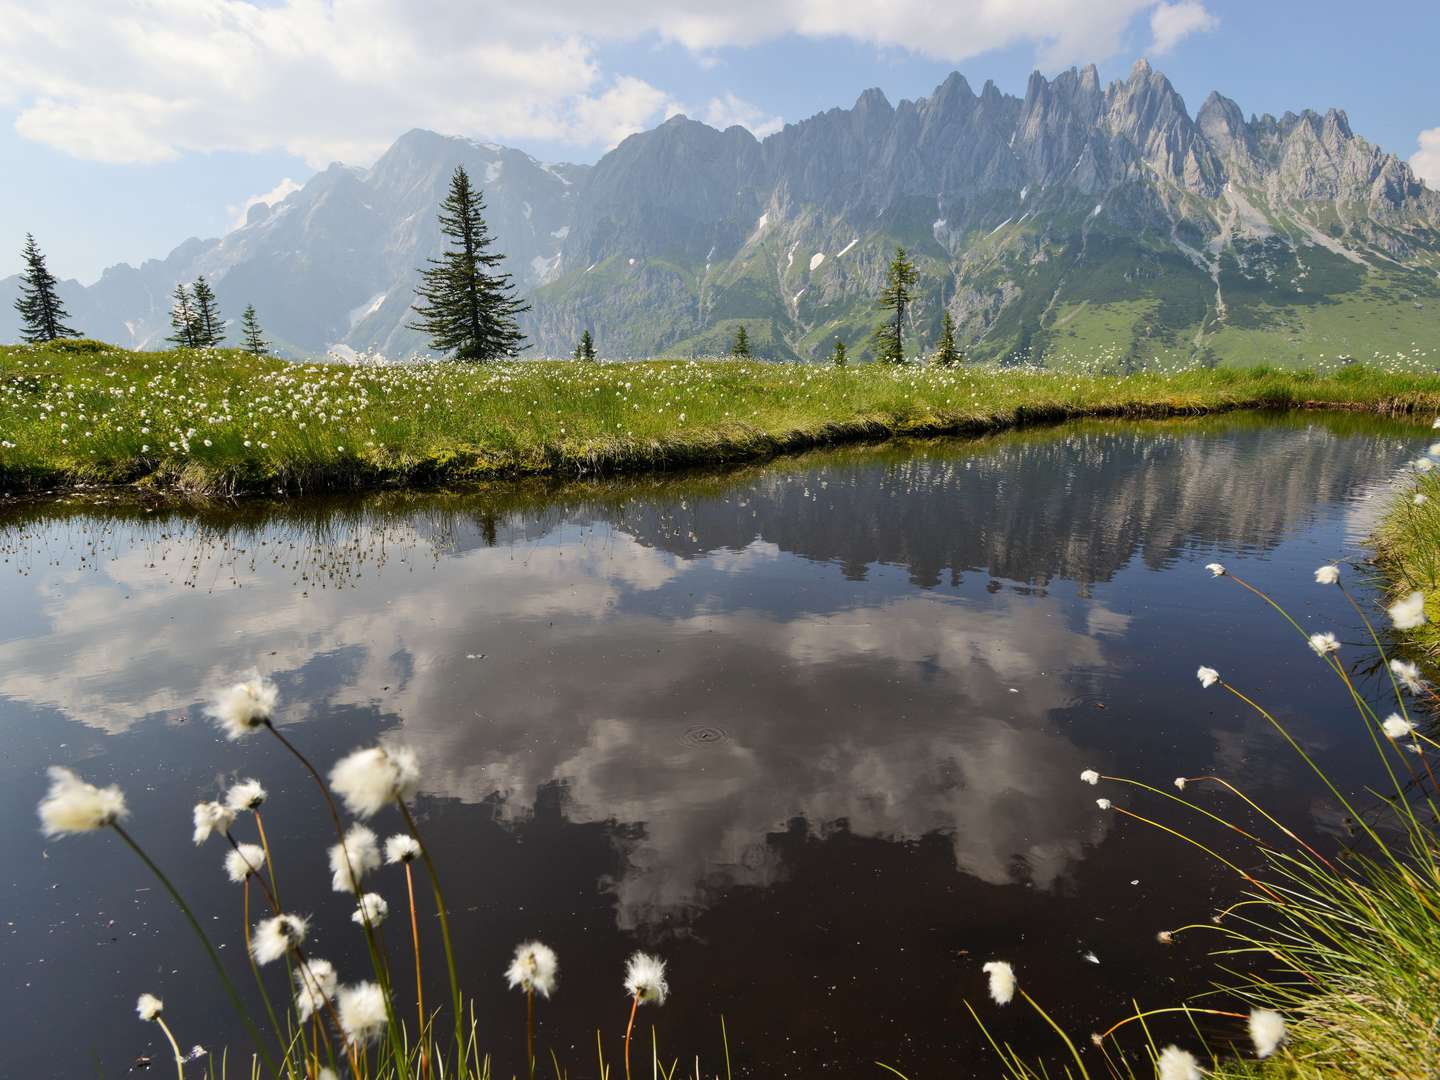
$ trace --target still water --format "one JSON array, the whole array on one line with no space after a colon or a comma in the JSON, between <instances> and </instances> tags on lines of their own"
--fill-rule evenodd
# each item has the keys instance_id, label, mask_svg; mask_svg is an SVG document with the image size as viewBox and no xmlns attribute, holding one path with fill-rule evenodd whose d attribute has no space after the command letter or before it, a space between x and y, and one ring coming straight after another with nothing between
<instances>
[{"instance_id":1,"label":"still water","mask_svg":"<svg viewBox=\"0 0 1440 1080\"><path fill-rule=\"evenodd\" d=\"M1168 1005L1207 984L1203 941L1160 946L1157 930L1200 920L1238 895L1240 882L1177 841L1094 807L1102 793L1237 850L1152 797L1078 783L1085 767L1168 785L1176 774L1222 773L1301 832L1332 848L1342 838L1340 815L1265 723L1193 678L1205 662L1274 708L1321 763L1352 786L1368 781L1369 741L1294 631L1203 565L1217 558L1276 595L1308 629L1336 631L1358 660L1360 625L1337 591L1313 584L1317 564L1363 550L1364 535L1425 431L1379 420L1315 416L1153 424L1080 424L995 437L815 453L727 474L445 495L395 495L177 511L71 503L12 509L0 518L0 855L5 868L0 993L10 1032L0 1075L122 1077L142 1053L167 1070L160 1033L133 1016L138 992L158 993L182 1044L245 1046L197 947L153 879L107 834L44 842L33 822L48 763L127 790L134 832L176 879L246 988L239 888L224 881L221 844L191 845L190 806L248 775L271 789L266 818L286 907L315 915L309 945L354 980L369 968L347 901L330 890L323 848L334 839L313 787L268 738L229 745L202 715L207 694L254 665L279 682L286 733L322 766L384 733L413 745L425 766L418 812L448 887L461 966L498 1073L523 1072L524 1002L500 977L516 942L538 936L560 953L561 990L539 1009L539 1045L579 1077L594 1076L597 1026L614 1062L627 1012L620 966L637 946L670 960L671 1002L641 1011L667 1053L720 1069L723 1015L736 1076L878 1076L877 1058L919 1077L994 1075L993 1062L963 1004L976 1003L998 1037L1048 1052L1055 1044L1030 1013L984 1005L984 960L1013 961L1025 986L1080 1038L1126 1015L1129 1000ZM422 906L431 1002L444 1000L437 924ZM403 917L386 926L398 972L410 961ZM372 885L403 911L403 878L387 867ZM382 836L400 826L388 810L375 823Z\"/></svg>"}]
</instances>

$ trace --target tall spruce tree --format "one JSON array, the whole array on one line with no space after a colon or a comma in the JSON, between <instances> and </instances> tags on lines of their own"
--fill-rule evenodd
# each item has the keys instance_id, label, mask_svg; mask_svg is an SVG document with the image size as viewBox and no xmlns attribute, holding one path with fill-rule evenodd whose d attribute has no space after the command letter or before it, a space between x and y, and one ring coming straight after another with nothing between
<instances>
[{"instance_id":1,"label":"tall spruce tree","mask_svg":"<svg viewBox=\"0 0 1440 1080\"><path fill-rule=\"evenodd\" d=\"M199 275L193 286L193 315L196 328L195 343L197 347L214 347L224 341L224 325L215 293L203 275Z\"/></svg>"},{"instance_id":2,"label":"tall spruce tree","mask_svg":"<svg viewBox=\"0 0 1440 1080\"><path fill-rule=\"evenodd\" d=\"M578 361L594 361L596 357L592 334L587 328L583 332L574 352L574 359Z\"/></svg>"},{"instance_id":3,"label":"tall spruce tree","mask_svg":"<svg viewBox=\"0 0 1440 1080\"><path fill-rule=\"evenodd\" d=\"M516 298L510 274L495 272L504 256L489 249L494 240L483 218L484 202L481 191L472 186L464 167L456 168L439 214L442 235L448 240L448 247L439 259L429 259L430 268L421 271L422 283L416 288L417 302L412 306L418 318L409 327L429 336L432 348L461 360L483 362L517 354L526 343L516 317L530 306Z\"/></svg>"},{"instance_id":4,"label":"tall spruce tree","mask_svg":"<svg viewBox=\"0 0 1440 1080\"><path fill-rule=\"evenodd\" d=\"M27 233L22 255L25 265L19 296L14 305L22 320L21 336L26 343L44 343L67 337L81 337L80 333L64 322L69 316L56 292L57 280L48 270L45 259L32 235Z\"/></svg>"},{"instance_id":5,"label":"tall spruce tree","mask_svg":"<svg viewBox=\"0 0 1440 1080\"><path fill-rule=\"evenodd\" d=\"M241 330L243 346L245 350L258 357L268 355L270 348L270 343L264 338L255 309L253 305L247 305L242 314L242 323Z\"/></svg>"},{"instance_id":6,"label":"tall spruce tree","mask_svg":"<svg viewBox=\"0 0 1440 1080\"><path fill-rule=\"evenodd\" d=\"M738 327L731 350L731 355L738 359L752 359L752 353L746 329L743 323Z\"/></svg>"},{"instance_id":7,"label":"tall spruce tree","mask_svg":"<svg viewBox=\"0 0 1440 1080\"><path fill-rule=\"evenodd\" d=\"M940 340L933 358L933 363L946 367L951 367L960 363L963 359L955 343L953 318L947 309L943 316Z\"/></svg>"},{"instance_id":8,"label":"tall spruce tree","mask_svg":"<svg viewBox=\"0 0 1440 1080\"><path fill-rule=\"evenodd\" d=\"M886 284L879 298L879 306L891 313L875 331L874 344L877 360L886 363L903 364L905 360L903 348L903 327L905 314L914 298L912 290L918 280L918 275L904 248L898 247L887 270Z\"/></svg>"},{"instance_id":9,"label":"tall spruce tree","mask_svg":"<svg viewBox=\"0 0 1440 1080\"><path fill-rule=\"evenodd\" d=\"M199 337L199 329L190 292L183 282L177 284L172 295L172 306L170 316L172 333L166 340L172 343L178 348L197 348Z\"/></svg>"},{"instance_id":10,"label":"tall spruce tree","mask_svg":"<svg viewBox=\"0 0 1440 1080\"><path fill-rule=\"evenodd\" d=\"M837 337L834 342L831 359L834 366L843 367L847 365L848 359L846 347L843 341Z\"/></svg>"}]
</instances>

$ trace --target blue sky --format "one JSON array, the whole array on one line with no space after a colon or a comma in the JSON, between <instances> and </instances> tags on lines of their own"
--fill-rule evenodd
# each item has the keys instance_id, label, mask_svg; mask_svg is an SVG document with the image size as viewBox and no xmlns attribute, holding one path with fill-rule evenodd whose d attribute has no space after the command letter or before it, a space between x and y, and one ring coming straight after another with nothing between
<instances>
[{"instance_id":1,"label":"blue sky","mask_svg":"<svg viewBox=\"0 0 1440 1080\"><path fill-rule=\"evenodd\" d=\"M1440 69L1432 60L1440 35L1440 3L1415 0L1360 9L1352 3L1293 0L945 0L727 0L670 0L662 5L635 0L540 0L527 6L458 0L65 0L0 0L0 174L6 178L0 209L0 277L17 269L23 232L33 230L60 276L93 280L105 265L161 257L186 237L221 235L252 198L276 198L331 160L367 165L402 131L418 125L518 146L546 160L594 161L627 132L651 126L676 110L715 123L741 122L760 133L836 105L847 106L867 87L880 86L892 100L926 95L953 69L979 88L988 77L1009 93L1022 93L1029 73L1095 61L1104 79L1121 78L1142 54L1172 79L1193 112L1212 88L1236 99L1247 114L1342 106L1356 132L1403 156L1440 187Z\"/></svg>"}]
</instances>

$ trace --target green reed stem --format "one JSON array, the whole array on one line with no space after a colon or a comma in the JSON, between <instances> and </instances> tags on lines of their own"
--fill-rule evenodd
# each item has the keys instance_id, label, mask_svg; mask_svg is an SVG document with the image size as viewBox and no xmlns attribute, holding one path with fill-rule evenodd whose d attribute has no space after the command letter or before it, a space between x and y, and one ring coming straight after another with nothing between
<instances>
[{"instance_id":1,"label":"green reed stem","mask_svg":"<svg viewBox=\"0 0 1440 1080\"><path fill-rule=\"evenodd\" d=\"M285 1048L285 1043L281 1035L282 1029L274 1010L252 950L250 924L249 883L254 874L247 874L243 881L242 888L243 902L242 900L243 937L247 959L268 1018L275 1036L281 1047L286 1068L290 1066L289 1055Z\"/></svg>"},{"instance_id":2,"label":"green reed stem","mask_svg":"<svg viewBox=\"0 0 1440 1080\"><path fill-rule=\"evenodd\" d=\"M1112 811L1135 819L1170 834L1196 847L1229 868L1249 883L1264 892L1278 904L1284 905L1284 899L1260 881L1204 844L1175 829L1121 807L1112 805Z\"/></svg>"},{"instance_id":3,"label":"green reed stem","mask_svg":"<svg viewBox=\"0 0 1440 1080\"><path fill-rule=\"evenodd\" d=\"M154 1019L171 1045L177 1071L178 1080L184 1080L184 1060L177 1041L162 1016L156 1015Z\"/></svg>"},{"instance_id":4,"label":"green reed stem","mask_svg":"<svg viewBox=\"0 0 1440 1080\"><path fill-rule=\"evenodd\" d=\"M412 836L420 846L420 853L431 881L437 907L453 1002L457 1054L461 1055L457 1065L459 1076L464 1078L468 1067L464 1059L463 1010L460 986L455 962L446 904L438 874L427 845L421 836L413 815L402 799L397 799L396 803Z\"/></svg>"},{"instance_id":5,"label":"green reed stem","mask_svg":"<svg viewBox=\"0 0 1440 1080\"><path fill-rule=\"evenodd\" d=\"M1026 991L1023 986L1018 988L1021 995L1057 1034L1066 1046L1080 1071L1082 1077L1089 1080L1088 1072L1078 1050L1066 1032Z\"/></svg>"}]
</instances>

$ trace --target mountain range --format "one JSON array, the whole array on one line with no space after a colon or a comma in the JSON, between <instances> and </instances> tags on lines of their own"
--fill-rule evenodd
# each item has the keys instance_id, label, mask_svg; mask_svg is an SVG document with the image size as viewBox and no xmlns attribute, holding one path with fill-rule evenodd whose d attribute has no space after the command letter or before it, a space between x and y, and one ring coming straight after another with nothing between
<instances>
[{"instance_id":1,"label":"mountain range","mask_svg":"<svg viewBox=\"0 0 1440 1080\"><path fill-rule=\"evenodd\" d=\"M243 226L218 239L186 241L163 259L111 267L89 288L67 280L61 290L76 326L122 345L158 347L168 332L169 295L176 282L207 274L232 320L250 302L282 352L308 356L336 348L404 355L426 344L406 326L418 268L440 247L436 211L453 167L462 163L485 192L488 220L518 285L533 305L524 325L537 355L568 355L582 330L591 329L602 357L719 354L743 322L758 354L776 359L822 359L838 337L862 357L880 314L873 301L896 245L909 249L921 275L910 330L917 351L933 344L945 309L953 315L967 356L988 360L1088 361L1129 370L1159 360L1307 362L1326 357L1408 353L1440 332L1440 199L1399 159L1354 134L1343 110L1246 117L1235 102L1213 93L1193 116L1166 77L1141 60L1126 79L1102 86L1094 66L1031 78L1022 98L986 83L978 94L957 72L926 98L892 105L879 89L759 140L739 125L722 131L680 116L626 139L592 166L542 163L517 150L416 129L404 135L368 170L333 164L275 206L256 205ZM0 280L1 336L17 336L10 301L19 279Z\"/></svg>"}]
</instances>

